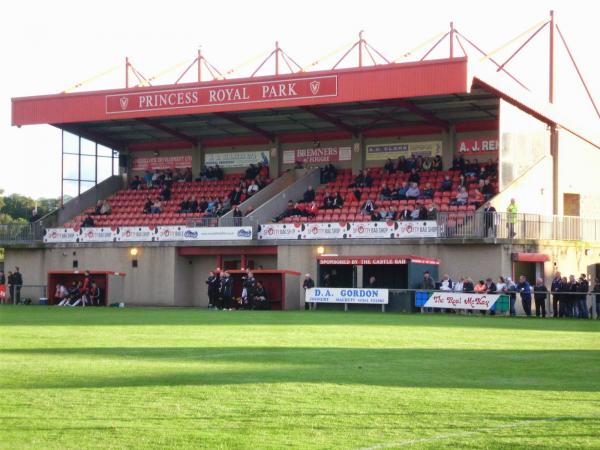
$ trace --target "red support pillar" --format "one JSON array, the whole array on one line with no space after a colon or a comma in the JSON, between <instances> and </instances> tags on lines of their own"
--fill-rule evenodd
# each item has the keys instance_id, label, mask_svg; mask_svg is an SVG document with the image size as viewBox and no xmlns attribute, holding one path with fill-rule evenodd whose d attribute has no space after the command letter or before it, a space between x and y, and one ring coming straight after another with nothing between
<instances>
[{"instance_id":1,"label":"red support pillar","mask_svg":"<svg viewBox=\"0 0 600 450\"><path fill-rule=\"evenodd\" d=\"M247 264L247 256L246 254L242 254L241 257L241 268L244 269L248 269Z\"/></svg>"},{"instance_id":2,"label":"red support pillar","mask_svg":"<svg viewBox=\"0 0 600 450\"><path fill-rule=\"evenodd\" d=\"M217 255L216 258L216 268L223 270L223 266L222 268L223 263L223 259L222 255Z\"/></svg>"}]
</instances>

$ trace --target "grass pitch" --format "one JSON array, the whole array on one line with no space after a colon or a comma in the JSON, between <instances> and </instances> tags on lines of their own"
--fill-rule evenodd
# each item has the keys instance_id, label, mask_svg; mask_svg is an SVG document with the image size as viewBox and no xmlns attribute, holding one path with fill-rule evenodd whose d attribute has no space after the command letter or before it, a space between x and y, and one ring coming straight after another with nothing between
<instances>
[{"instance_id":1,"label":"grass pitch","mask_svg":"<svg viewBox=\"0 0 600 450\"><path fill-rule=\"evenodd\" d=\"M122 309L26 307L0 307L0 448L249 448L260 449L301 448L351 449L416 448L600 448L600 321L548 320L495 317L326 312L227 312L181 309Z\"/></svg>"}]
</instances>

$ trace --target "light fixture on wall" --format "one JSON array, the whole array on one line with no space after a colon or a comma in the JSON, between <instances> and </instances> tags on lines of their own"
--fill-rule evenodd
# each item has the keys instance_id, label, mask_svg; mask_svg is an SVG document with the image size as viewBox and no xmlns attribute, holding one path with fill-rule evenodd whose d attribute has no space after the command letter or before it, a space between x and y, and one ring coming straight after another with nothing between
<instances>
[{"instance_id":1,"label":"light fixture on wall","mask_svg":"<svg viewBox=\"0 0 600 450\"><path fill-rule=\"evenodd\" d=\"M326 249L322 246L318 246L316 250L317 254L321 255L324 254L325 250Z\"/></svg>"},{"instance_id":2,"label":"light fixture on wall","mask_svg":"<svg viewBox=\"0 0 600 450\"><path fill-rule=\"evenodd\" d=\"M129 252L132 257L134 257L138 255L138 249L134 247L135 248L131 248Z\"/></svg>"}]
</instances>

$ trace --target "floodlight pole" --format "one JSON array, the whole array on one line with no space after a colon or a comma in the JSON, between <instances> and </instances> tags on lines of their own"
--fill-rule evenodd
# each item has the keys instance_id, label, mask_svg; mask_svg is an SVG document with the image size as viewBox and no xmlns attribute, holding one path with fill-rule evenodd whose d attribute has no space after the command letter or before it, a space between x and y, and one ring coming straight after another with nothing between
<instances>
[{"instance_id":1,"label":"floodlight pole","mask_svg":"<svg viewBox=\"0 0 600 450\"><path fill-rule=\"evenodd\" d=\"M552 9L550 12L550 21L549 44L549 103L554 103L554 53L555 53L554 49L555 35L554 37L555 27L555 21L554 12Z\"/></svg>"},{"instance_id":2,"label":"floodlight pole","mask_svg":"<svg viewBox=\"0 0 600 450\"><path fill-rule=\"evenodd\" d=\"M364 43L363 35L363 31L362 29L359 33L358 52L359 63L359 67L362 67L363 55L363 41Z\"/></svg>"},{"instance_id":3,"label":"floodlight pole","mask_svg":"<svg viewBox=\"0 0 600 450\"><path fill-rule=\"evenodd\" d=\"M202 58L201 47L199 47L197 53L197 80L199 84L202 80L201 71L202 62Z\"/></svg>"},{"instance_id":4,"label":"floodlight pole","mask_svg":"<svg viewBox=\"0 0 600 450\"><path fill-rule=\"evenodd\" d=\"M128 56L125 59L125 87L128 88L129 88L129 65L130 65Z\"/></svg>"},{"instance_id":5,"label":"floodlight pole","mask_svg":"<svg viewBox=\"0 0 600 450\"><path fill-rule=\"evenodd\" d=\"M554 123L550 125L550 151L552 158L552 207L554 215L559 215L560 211L560 203L559 198L560 194L559 185L559 175L560 171L559 158L559 140L557 127ZM550 104L554 104L554 62L555 22L554 11L550 10L550 17L549 42L549 73L548 100Z\"/></svg>"},{"instance_id":6,"label":"floodlight pole","mask_svg":"<svg viewBox=\"0 0 600 450\"><path fill-rule=\"evenodd\" d=\"M275 44L275 75L278 76L279 74L279 57L280 49L278 41L276 41Z\"/></svg>"},{"instance_id":7,"label":"floodlight pole","mask_svg":"<svg viewBox=\"0 0 600 450\"><path fill-rule=\"evenodd\" d=\"M454 35L455 31L454 30L454 26L453 22L450 22L450 28L449 43L450 59L454 58Z\"/></svg>"}]
</instances>

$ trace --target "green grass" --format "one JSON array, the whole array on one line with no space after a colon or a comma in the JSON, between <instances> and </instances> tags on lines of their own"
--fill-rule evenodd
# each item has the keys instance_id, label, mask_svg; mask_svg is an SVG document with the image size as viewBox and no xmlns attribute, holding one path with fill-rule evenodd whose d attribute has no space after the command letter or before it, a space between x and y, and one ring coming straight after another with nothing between
<instances>
[{"instance_id":1,"label":"green grass","mask_svg":"<svg viewBox=\"0 0 600 450\"><path fill-rule=\"evenodd\" d=\"M495 317L326 312L218 312L183 309L69 309L42 307L0 307L0 448L251 448L255 449L306 448L348 449L369 448L600 448L600 321L550 320Z\"/></svg>"}]
</instances>

